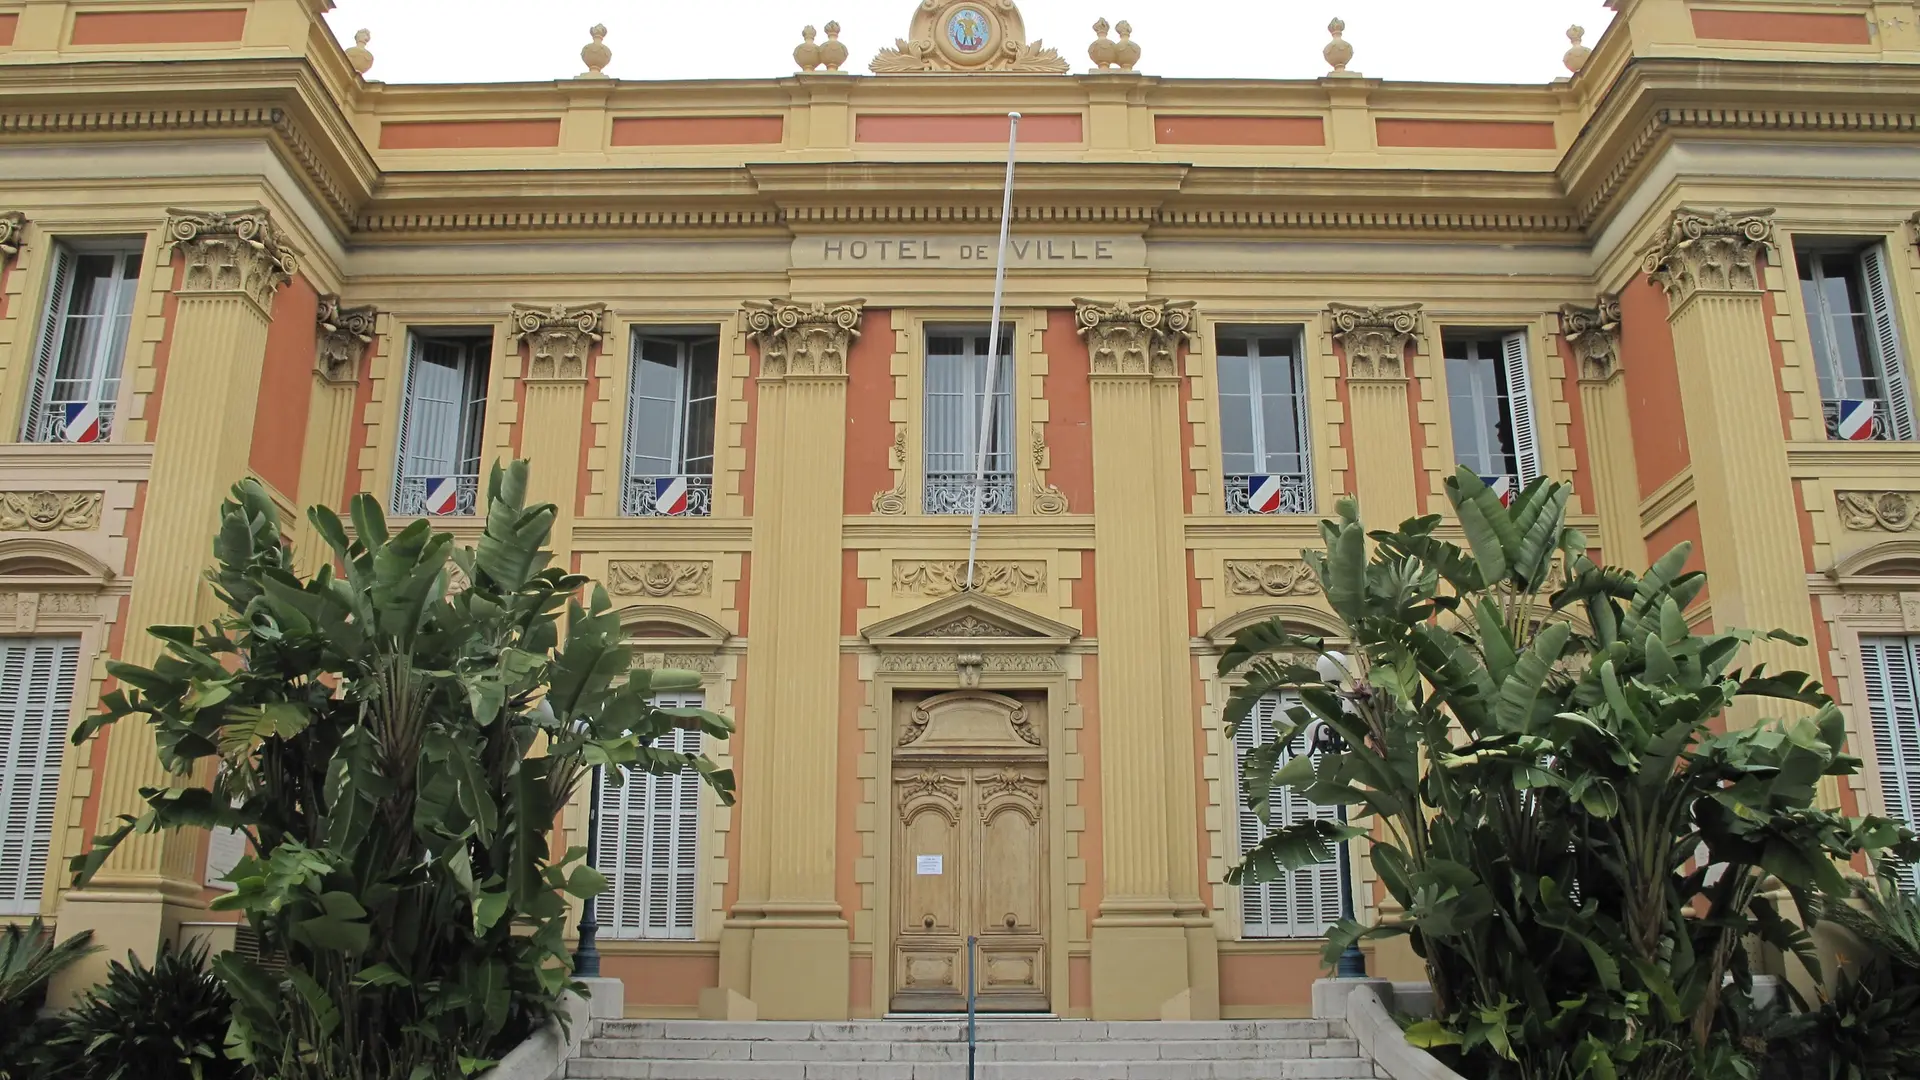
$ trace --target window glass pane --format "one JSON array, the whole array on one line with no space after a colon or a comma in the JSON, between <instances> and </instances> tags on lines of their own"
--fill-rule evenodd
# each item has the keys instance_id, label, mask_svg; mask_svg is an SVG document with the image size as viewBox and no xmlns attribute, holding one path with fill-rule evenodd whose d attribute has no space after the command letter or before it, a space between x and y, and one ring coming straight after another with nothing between
<instances>
[{"instance_id":1,"label":"window glass pane","mask_svg":"<svg viewBox=\"0 0 1920 1080\"><path fill-rule=\"evenodd\" d=\"M1469 467L1482 477L1511 476L1511 449L1503 446L1504 424L1504 403L1499 390L1497 348L1484 348L1476 343L1460 348L1466 355L1446 358L1452 429L1457 463Z\"/></svg>"},{"instance_id":2,"label":"window glass pane","mask_svg":"<svg viewBox=\"0 0 1920 1080\"><path fill-rule=\"evenodd\" d=\"M687 400L683 425L682 470L691 475L710 475L712 470L717 382L717 338L692 343L689 350Z\"/></svg>"}]
</instances>

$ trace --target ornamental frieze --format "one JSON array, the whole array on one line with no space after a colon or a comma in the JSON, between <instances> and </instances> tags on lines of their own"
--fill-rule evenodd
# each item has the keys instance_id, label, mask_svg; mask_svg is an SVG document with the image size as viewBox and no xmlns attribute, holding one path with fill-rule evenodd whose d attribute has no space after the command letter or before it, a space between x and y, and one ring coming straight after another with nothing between
<instances>
[{"instance_id":1,"label":"ornamental frieze","mask_svg":"<svg viewBox=\"0 0 1920 1080\"><path fill-rule=\"evenodd\" d=\"M97 613L96 596L84 593L58 593L18 592L14 593L0 593L0 630L18 634L33 634L38 630L41 618L51 616L91 616Z\"/></svg>"},{"instance_id":2,"label":"ornamental frieze","mask_svg":"<svg viewBox=\"0 0 1920 1080\"><path fill-rule=\"evenodd\" d=\"M377 312L372 306L342 307L338 295L321 296L317 316L316 370L327 381L335 383L357 382L359 361L373 337Z\"/></svg>"},{"instance_id":3,"label":"ornamental frieze","mask_svg":"<svg viewBox=\"0 0 1920 1080\"><path fill-rule=\"evenodd\" d=\"M267 209L258 206L232 212L168 209L165 227L166 249L184 254L185 272L178 292L184 295L234 293L245 295L265 314L270 316L275 292L290 283L298 268L298 255L272 221Z\"/></svg>"},{"instance_id":4,"label":"ornamental frieze","mask_svg":"<svg viewBox=\"0 0 1920 1080\"><path fill-rule=\"evenodd\" d=\"M643 652L633 654L634 667L656 670L671 669L694 671L703 674L714 674L723 671L723 659L719 654L710 652Z\"/></svg>"},{"instance_id":5,"label":"ornamental frieze","mask_svg":"<svg viewBox=\"0 0 1920 1080\"><path fill-rule=\"evenodd\" d=\"M1310 566L1302 560L1252 561L1229 560L1225 564L1228 590L1232 595L1276 597L1317 594L1322 590L1318 578Z\"/></svg>"},{"instance_id":6,"label":"ornamental frieze","mask_svg":"<svg viewBox=\"0 0 1920 1080\"><path fill-rule=\"evenodd\" d=\"M1902 491L1839 491L1836 495L1840 519L1846 529L1857 532L1878 531L1898 533L1912 530L1920 513L1920 492Z\"/></svg>"},{"instance_id":7,"label":"ornamental frieze","mask_svg":"<svg viewBox=\"0 0 1920 1080\"><path fill-rule=\"evenodd\" d=\"M1419 340L1421 304L1386 307L1363 307L1335 303L1328 308L1331 340L1341 347L1346 356L1349 379L1400 379L1406 376L1405 354L1408 345Z\"/></svg>"},{"instance_id":8,"label":"ornamental frieze","mask_svg":"<svg viewBox=\"0 0 1920 1080\"><path fill-rule=\"evenodd\" d=\"M656 598L705 596L711 593L712 562L703 561L617 561L609 563L606 582L609 591L615 596L646 596Z\"/></svg>"},{"instance_id":9,"label":"ornamental frieze","mask_svg":"<svg viewBox=\"0 0 1920 1080\"><path fill-rule=\"evenodd\" d=\"M1144 375L1175 377L1179 345L1195 340L1196 305L1190 301L1174 302L1156 299L1134 302L1107 303L1075 297L1077 331L1088 343L1092 375Z\"/></svg>"},{"instance_id":10,"label":"ornamental frieze","mask_svg":"<svg viewBox=\"0 0 1920 1080\"><path fill-rule=\"evenodd\" d=\"M895 562L891 570L894 595L940 598L968 591L966 560L934 560L929 561ZM1047 588L1047 566L1045 562L993 561L976 561L971 591L998 597L1027 593L1044 593Z\"/></svg>"},{"instance_id":11,"label":"ornamental frieze","mask_svg":"<svg viewBox=\"0 0 1920 1080\"><path fill-rule=\"evenodd\" d=\"M1562 334L1580 363L1580 378L1584 381L1605 381L1619 369L1620 357L1621 315L1618 296L1601 296L1594 308L1584 308L1574 305L1564 305L1560 310Z\"/></svg>"},{"instance_id":12,"label":"ornamental frieze","mask_svg":"<svg viewBox=\"0 0 1920 1080\"><path fill-rule=\"evenodd\" d=\"M1773 245L1773 208L1744 211L1721 209L1706 211L1683 207L1675 211L1664 236L1649 248L1642 260L1642 271L1666 291L1671 305L1676 308L1700 291L1758 293L1761 289L1757 259Z\"/></svg>"},{"instance_id":13,"label":"ornamental frieze","mask_svg":"<svg viewBox=\"0 0 1920 1080\"><path fill-rule=\"evenodd\" d=\"M865 300L857 299L842 302L802 304L778 299L767 302L747 302L743 310L747 336L760 352L760 377L774 379L792 376L845 376L852 341L859 336Z\"/></svg>"},{"instance_id":14,"label":"ornamental frieze","mask_svg":"<svg viewBox=\"0 0 1920 1080\"><path fill-rule=\"evenodd\" d=\"M103 502L103 492L10 491L0 493L0 531L19 532L89 531L99 527Z\"/></svg>"},{"instance_id":15,"label":"ornamental frieze","mask_svg":"<svg viewBox=\"0 0 1920 1080\"><path fill-rule=\"evenodd\" d=\"M16 211L0 212L0 264L18 254L26 219L23 213Z\"/></svg>"},{"instance_id":16,"label":"ornamental frieze","mask_svg":"<svg viewBox=\"0 0 1920 1080\"><path fill-rule=\"evenodd\" d=\"M513 337L516 343L527 343L529 351L527 377L532 380L581 380L587 377L587 361L593 345L601 341L607 310L603 303L576 307L515 304L512 311Z\"/></svg>"},{"instance_id":17,"label":"ornamental frieze","mask_svg":"<svg viewBox=\"0 0 1920 1080\"><path fill-rule=\"evenodd\" d=\"M879 657L878 670L891 673L947 673L956 671L961 665L961 656L966 656L970 664L975 654L961 654L957 652L885 652ZM988 653L980 658L979 668L993 672L1040 673L1060 671L1059 659L1049 653Z\"/></svg>"}]
</instances>

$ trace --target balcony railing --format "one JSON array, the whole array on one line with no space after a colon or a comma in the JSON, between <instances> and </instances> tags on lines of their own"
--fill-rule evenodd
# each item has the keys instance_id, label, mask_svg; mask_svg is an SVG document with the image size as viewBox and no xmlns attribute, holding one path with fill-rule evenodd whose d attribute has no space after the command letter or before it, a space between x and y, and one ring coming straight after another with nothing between
<instances>
[{"instance_id":1,"label":"balcony railing","mask_svg":"<svg viewBox=\"0 0 1920 1080\"><path fill-rule=\"evenodd\" d=\"M68 441L66 416L70 406L81 402L61 400L53 400L47 402L38 413L25 439L30 442L55 443ZM97 437L90 441L107 442L113 430L116 402L110 400L98 403L99 431Z\"/></svg>"},{"instance_id":2,"label":"balcony railing","mask_svg":"<svg viewBox=\"0 0 1920 1080\"><path fill-rule=\"evenodd\" d=\"M711 516L712 480L711 475L668 474L629 476L623 490L621 512L622 516L679 516L702 517ZM676 491L675 481L685 481L684 496Z\"/></svg>"},{"instance_id":3,"label":"balcony railing","mask_svg":"<svg viewBox=\"0 0 1920 1080\"><path fill-rule=\"evenodd\" d=\"M1863 401L1823 401L1823 415L1826 437L1831 440L1862 441L1892 440L1894 436L1889 426L1887 408L1884 402L1876 400ZM1857 415L1862 406L1870 407L1871 413L1864 430L1856 430L1860 419ZM1844 433L1841 429L1843 420L1848 420L1848 428Z\"/></svg>"},{"instance_id":4,"label":"balcony railing","mask_svg":"<svg viewBox=\"0 0 1920 1080\"><path fill-rule=\"evenodd\" d=\"M438 477L402 477L398 483L391 512L397 516L474 516L477 511L478 475ZM442 481L452 480L454 487L454 498L450 508L430 507L429 502Z\"/></svg>"},{"instance_id":5,"label":"balcony railing","mask_svg":"<svg viewBox=\"0 0 1920 1080\"><path fill-rule=\"evenodd\" d=\"M930 473L925 476L924 513L931 515L972 515L974 507L974 474L970 473ZM1014 514L1014 479L1011 473L988 472L984 477L981 490L981 513L986 514Z\"/></svg>"},{"instance_id":6,"label":"balcony railing","mask_svg":"<svg viewBox=\"0 0 1920 1080\"><path fill-rule=\"evenodd\" d=\"M1226 512L1230 514L1310 514L1315 512L1311 477L1304 475L1290 475L1280 474L1258 477L1262 481L1277 481L1279 489L1277 506L1253 506L1255 476L1242 474L1225 476Z\"/></svg>"}]
</instances>

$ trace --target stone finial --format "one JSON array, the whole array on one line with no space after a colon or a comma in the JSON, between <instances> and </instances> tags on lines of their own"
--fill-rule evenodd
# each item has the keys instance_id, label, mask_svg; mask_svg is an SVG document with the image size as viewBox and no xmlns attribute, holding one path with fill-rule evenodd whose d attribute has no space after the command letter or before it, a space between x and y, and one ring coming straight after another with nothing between
<instances>
[{"instance_id":1,"label":"stone finial","mask_svg":"<svg viewBox=\"0 0 1920 1080\"><path fill-rule=\"evenodd\" d=\"M846 376L847 361L853 339L859 337L865 299L805 304L776 298L768 302L747 302L743 309L747 337L759 349L760 377L772 379L793 376Z\"/></svg>"},{"instance_id":2,"label":"stone finial","mask_svg":"<svg viewBox=\"0 0 1920 1080\"><path fill-rule=\"evenodd\" d=\"M1331 338L1345 351L1349 379L1403 379L1406 374L1405 354L1408 344L1418 341L1421 304L1386 307L1364 307L1333 303L1328 310Z\"/></svg>"},{"instance_id":3,"label":"stone finial","mask_svg":"<svg viewBox=\"0 0 1920 1080\"><path fill-rule=\"evenodd\" d=\"M1359 72L1351 72L1346 69L1354 54L1353 46L1342 37L1346 26L1343 19L1335 18L1330 23L1328 27L1332 39L1323 50L1323 56L1332 68L1329 74L1335 76L1357 76Z\"/></svg>"},{"instance_id":4,"label":"stone finial","mask_svg":"<svg viewBox=\"0 0 1920 1080\"><path fill-rule=\"evenodd\" d=\"M821 61L829 72L840 72L849 55L848 47L839 40L841 26L835 19L826 23L824 29L828 40L821 44L819 55Z\"/></svg>"},{"instance_id":5,"label":"stone finial","mask_svg":"<svg viewBox=\"0 0 1920 1080\"><path fill-rule=\"evenodd\" d=\"M26 220L24 214L18 211L0 212L0 263L17 254L21 243L21 238Z\"/></svg>"},{"instance_id":6,"label":"stone finial","mask_svg":"<svg viewBox=\"0 0 1920 1080\"><path fill-rule=\"evenodd\" d=\"M1773 246L1773 208L1744 211L1719 209L1708 212L1683 206L1675 211L1665 234L1649 248L1642 260L1642 271L1666 291L1671 305L1676 309L1699 291L1758 293L1762 288L1758 268L1758 257Z\"/></svg>"},{"instance_id":7,"label":"stone finial","mask_svg":"<svg viewBox=\"0 0 1920 1080\"><path fill-rule=\"evenodd\" d=\"M1095 70L1109 70L1115 65L1117 50L1116 43L1109 38L1111 27L1107 20L1102 16L1092 26L1097 38L1088 48L1088 54L1095 66Z\"/></svg>"},{"instance_id":8,"label":"stone finial","mask_svg":"<svg viewBox=\"0 0 1920 1080\"><path fill-rule=\"evenodd\" d=\"M276 290L290 283L298 268L298 255L273 223L267 209L257 206L230 212L168 209L164 228L168 253L181 252L185 254L185 271L178 294L241 293L270 318Z\"/></svg>"},{"instance_id":9,"label":"stone finial","mask_svg":"<svg viewBox=\"0 0 1920 1080\"><path fill-rule=\"evenodd\" d=\"M818 69L821 63L820 47L815 41L817 30L811 25L806 25L802 31L803 42L793 50L794 61L801 72L812 72Z\"/></svg>"},{"instance_id":10,"label":"stone finial","mask_svg":"<svg viewBox=\"0 0 1920 1080\"><path fill-rule=\"evenodd\" d=\"M512 311L512 335L516 343L525 342L529 347L527 377L531 380L578 380L587 378L587 361L592 345L600 341L607 310L603 303L576 307L515 304Z\"/></svg>"},{"instance_id":11,"label":"stone finial","mask_svg":"<svg viewBox=\"0 0 1920 1080\"><path fill-rule=\"evenodd\" d=\"M370 306L343 308L337 295L322 295L317 314L318 340L316 354L316 372L331 383L352 383L357 381L359 361L368 345L372 342L377 314L376 309Z\"/></svg>"},{"instance_id":12,"label":"stone finial","mask_svg":"<svg viewBox=\"0 0 1920 1080\"><path fill-rule=\"evenodd\" d=\"M1122 71L1133 71L1141 55L1141 47L1131 40L1132 27L1127 20L1121 20L1114 28L1120 39L1116 45L1116 61Z\"/></svg>"},{"instance_id":13,"label":"stone finial","mask_svg":"<svg viewBox=\"0 0 1920 1080\"><path fill-rule=\"evenodd\" d=\"M580 55L588 70L577 77L584 79L609 78L603 70L612 60L612 50L603 42L608 32L604 24L597 24L590 29L591 42L582 49Z\"/></svg>"},{"instance_id":14,"label":"stone finial","mask_svg":"<svg viewBox=\"0 0 1920 1080\"><path fill-rule=\"evenodd\" d=\"M1620 306L1617 296L1601 296L1593 309L1564 304L1560 310L1562 334L1581 364L1580 379L1587 382L1604 382L1619 369L1621 321Z\"/></svg>"},{"instance_id":15,"label":"stone finial","mask_svg":"<svg viewBox=\"0 0 1920 1080\"><path fill-rule=\"evenodd\" d=\"M1585 29L1578 25L1572 25L1567 31L1567 37L1571 46L1563 56L1563 62L1570 73L1576 74L1581 71L1593 51L1583 44Z\"/></svg>"},{"instance_id":16,"label":"stone finial","mask_svg":"<svg viewBox=\"0 0 1920 1080\"><path fill-rule=\"evenodd\" d=\"M1176 302L1154 299L1133 303L1123 301L1110 303L1075 297L1077 331L1088 342L1092 375L1177 376L1177 346L1193 340L1197 306L1191 301Z\"/></svg>"},{"instance_id":17,"label":"stone finial","mask_svg":"<svg viewBox=\"0 0 1920 1080\"><path fill-rule=\"evenodd\" d=\"M371 38L370 31L364 28L357 31L354 36L354 45L345 50L345 54L354 70L363 77L367 75L375 61L374 55L366 48Z\"/></svg>"}]
</instances>

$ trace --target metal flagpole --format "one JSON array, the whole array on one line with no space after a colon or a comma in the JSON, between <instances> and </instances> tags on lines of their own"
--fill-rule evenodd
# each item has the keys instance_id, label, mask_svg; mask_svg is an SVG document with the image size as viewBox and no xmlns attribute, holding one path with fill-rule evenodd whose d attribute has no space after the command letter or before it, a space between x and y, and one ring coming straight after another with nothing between
<instances>
[{"instance_id":1,"label":"metal flagpole","mask_svg":"<svg viewBox=\"0 0 1920 1080\"><path fill-rule=\"evenodd\" d=\"M970 532L966 585L969 590L973 587L975 565L984 498L984 470L990 441L997 371L1001 345L1001 317L1006 271L1006 254L1011 217L1011 208L1020 113L1011 111L1009 145L989 334L990 344L973 482L973 508Z\"/></svg>"}]
</instances>

